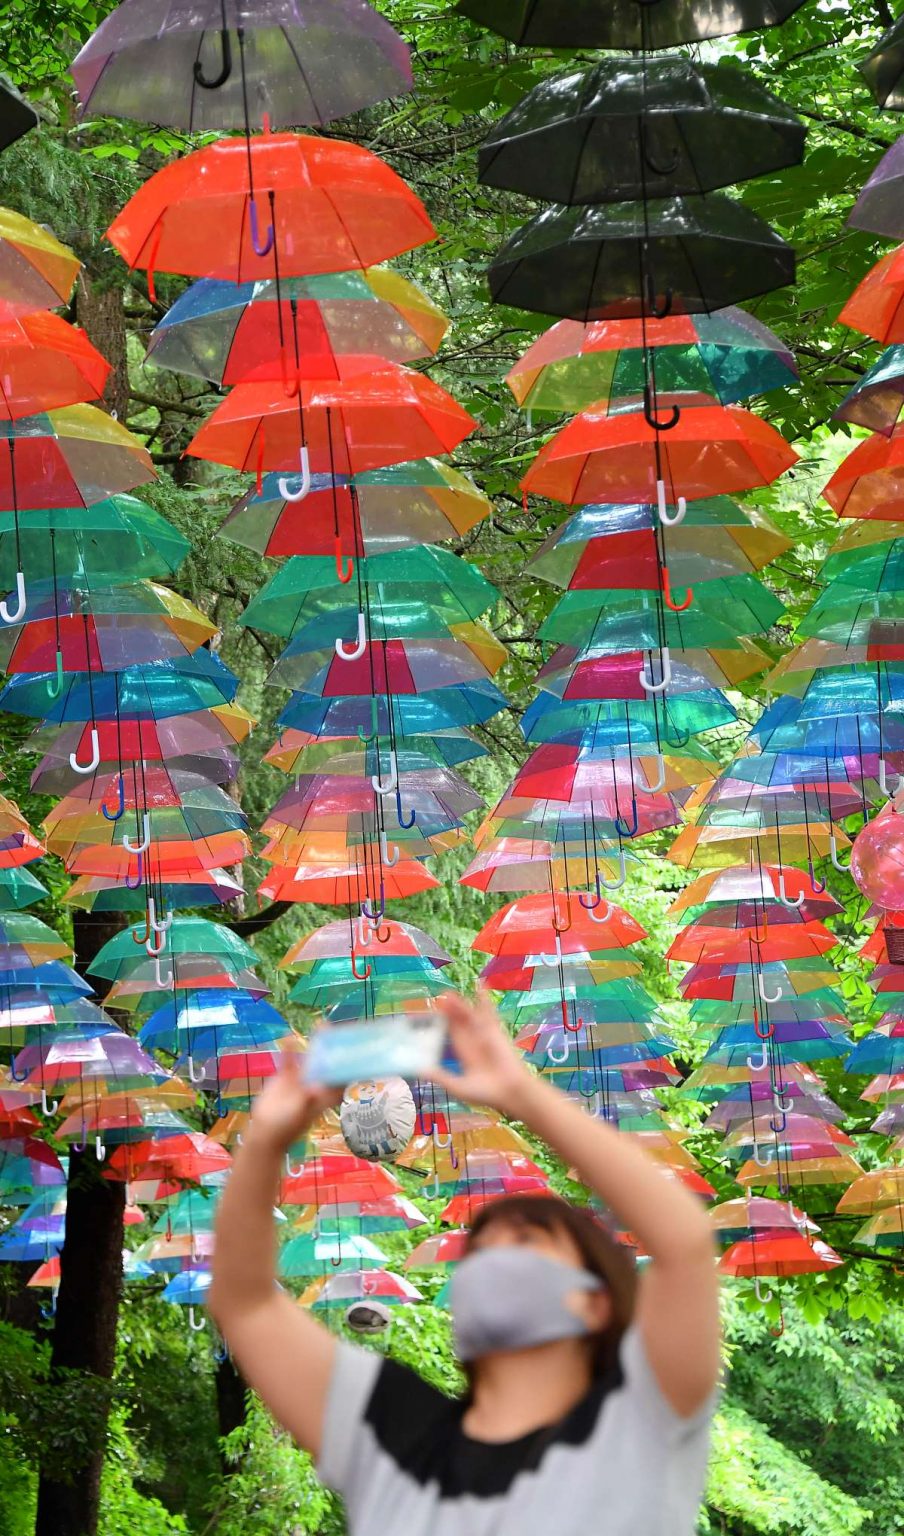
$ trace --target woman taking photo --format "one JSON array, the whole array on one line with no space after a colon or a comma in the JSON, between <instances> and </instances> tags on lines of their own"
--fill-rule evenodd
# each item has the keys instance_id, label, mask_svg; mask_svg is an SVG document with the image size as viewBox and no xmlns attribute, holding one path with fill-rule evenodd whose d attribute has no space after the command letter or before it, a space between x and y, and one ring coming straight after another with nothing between
<instances>
[{"instance_id":1,"label":"woman taking photo","mask_svg":"<svg viewBox=\"0 0 904 1536\"><path fill-rule=\"evenodd\" d=\"M457 1402L378 1353L338 1340L276 1284L273 1218L285 1153L336 1095L304 1083L299 1057L290 1056L257 1100L220 1208L209 1307L245 1378L298 1443L315 1457L319 1477L345 1499L352 1536L692 1536L703 1488L719 1358L718 1289L710 1224L700 1203L621 1134L585 1113L523 1064L488 1000L443 999L460 1074L434 1074L456 1099L498 1110L543 1138L613 1212L651 1258L642 1273L589 1213L551 1196L503 1198L486 1206L473 1225L467 1256L452 1274L451 1305L456 1345L470 1388Z\"/></svg>"}]
</instances>

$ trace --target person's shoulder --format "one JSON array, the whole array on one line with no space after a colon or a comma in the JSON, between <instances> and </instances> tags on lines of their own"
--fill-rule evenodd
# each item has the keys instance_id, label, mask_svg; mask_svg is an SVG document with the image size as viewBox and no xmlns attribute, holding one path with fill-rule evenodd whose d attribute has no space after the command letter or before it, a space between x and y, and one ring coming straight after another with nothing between
<instances>
[{"instance_id":1,"label":"person's shoulder","mask_svg":"<svg viewBox=\"0 0 904 1536\"><path fill-rule=\"evenodd\" d=\"M448 1397L416 1372L392 1359L383 1358L364 1417L382 1449L401 1467L409 1467L425 1444L435 1443L442 1433L460 1423L463 1411L462 1399Z\"/></svg>"}]
</instances>

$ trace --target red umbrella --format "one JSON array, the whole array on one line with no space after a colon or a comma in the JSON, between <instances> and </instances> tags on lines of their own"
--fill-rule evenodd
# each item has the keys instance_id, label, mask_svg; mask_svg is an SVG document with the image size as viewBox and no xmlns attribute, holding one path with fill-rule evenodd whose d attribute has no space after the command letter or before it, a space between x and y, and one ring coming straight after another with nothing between
<instances>
[{"instance_id":1,"label":"red umbrella","mask_svg":"<svg viewBox=\"0 0 904 1536\"><path fill-rule=\"evenodd\" d=\"M301 462L303 477L306 467L337 474L362 473L406 460L448 453L475 429L476 422L444 389L422 374L371 356L338 359L338 379L301 382L296 395L288 396L281 383L238 384L220 404L188 445L187 453L244 470L293 470Z\"/></svg>"},{"instance_id":2,"label":"red umbrella","mask_svg":"<svg viewBox=\"0 0 904 1536\"><path fill-rule=\"evenodd\" d=\"M839 315L839 322L864 333L887 345L904 341L904 245L882 257L861 281Z\"/></svg>"},{"instance_id":3,"label":"red umbrella","mask_svg":"<svg viewBox=\"0 0 904 1536\"><path fill-rule=\"evenodd\" d=\"M738 493L773 481L796 461L798 455L769 423L738 407L709 406L683 410L670 431L656 430L641 411L611 415L600 405L580 413L546 444L521 482L523 490L569 504L596 502L657 503L659 483L664 483L666 501L675 504L679 498L697 499L723 493Z\"/></svg>"},{"instance_id":4,"label":"red umbrella","mask_svg":"<svg viewBox=\"0 0 904 1536\"><path fill-rule=\"evenodd\" d=\"M106 235L132 268L157 270L243 282L369 267L432 240L436 233L420 200L378 156L355 144L319 137L283 133L224 139L169 164L145 182L110 225Z\"/></svg>"},{"instance_id":5,"label":"red umbrella","mask_svg":"<svg viewBox=\"0 0 904 1536\"><path fill-rule=\"evenodd\" d=\"M13 419L101 397L111 367L82 332L56 315L45 311L21 314L14 305L0 303L0 419Z\"/></svg>"},{"instance_id":6,"label":"red umbrella","mask_svg":"<svg viewBox=\"0 0 904 1536\"><path fill-rule=\"evenodd\" d=\"M588 911L574 899L558 894L536 893L521 897L509 903L493 915L473 940L472 948L496 955L519 955L552 948L558 936L563 953L591 952L627 946L646 937L646 932L629 913L611 903L606 921L594 921Z\"/></svg>"},{"instance_id":7,"label":"red umbrella","mask_svg":"<svg viewBox=\"0 0 904 1536\"><path fill-rule=\"evenodd\" d=\"M846 457L823 490L824 498L839 516L887 521L904 520L904 423L900 423L889 436L876 433L858 444Z\"/></svg>"}]
</instances>

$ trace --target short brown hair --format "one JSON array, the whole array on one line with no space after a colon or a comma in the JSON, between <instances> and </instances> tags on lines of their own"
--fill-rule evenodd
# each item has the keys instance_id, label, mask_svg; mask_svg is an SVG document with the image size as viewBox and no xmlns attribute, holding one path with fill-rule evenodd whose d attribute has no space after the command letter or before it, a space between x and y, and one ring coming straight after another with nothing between
<instances>
[{"instance_id":1,"label":"short brown hair","mask_svg":"<svg viewBox=\"0 0 904 1536\"><path fill-rule=\"evenodd\" d=\"M601 1220L590 1208L575 1206L559 1196L551 1195L510 1195L488 1202L476 1215L470 1230L469 1246L495 1222L537 1227L550 1232L564 1232L572 1239L580 1253L584 1267L603 1281L611 1298L611 1318L605 1328L591 1338L594 1376L606 1375L616 1366L620 1342L633 1317L636 1296L637 1270L632 1254L607 1231Z\"/></svg>"}]
</instances>

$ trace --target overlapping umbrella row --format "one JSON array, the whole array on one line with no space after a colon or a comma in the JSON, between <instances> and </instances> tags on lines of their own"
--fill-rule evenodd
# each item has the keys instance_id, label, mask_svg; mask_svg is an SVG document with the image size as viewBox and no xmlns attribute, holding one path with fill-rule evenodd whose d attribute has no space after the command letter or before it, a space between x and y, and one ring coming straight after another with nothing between
<instances>
[{"instance_id":1,"label":"overlapping umbrella row","mask_svg":"<svg viewBox=\"0 0 904 1536\"><path fill-rule=\"evenodd\" d=\"M345 914L294 943L284 963L299 972L290 1000L324 1016L329 1026L377 1023L385 1032L430 1013L448 957L428 936L388 915L387 903L438 884L428 862L462 841L466 818L482 803L457 769L485 752L471 732L506 704L495 680L506 654L483 622L497 595L476 569L441 546L472 529L490 510L475 486L443 460L477 425L416 363L429 361L445 334L446 320L421 291L382 263L433 238L432 224L417 196L377 157L352 144L270 129L326 121L406 82L406 49L365 5L263 4L151 14L127 0L99 29L73 68L84 106L176 124L243 130L171 164L147 182L110 227L109 238L133 269L145 270L152 294L159 271L197 277L150 339L149 362L230 389L189 444L190 455L255 475L254 487L225 521L224 534L264 554L287 557L242 617L245 626L277 635L286 643L269 681L291 691L269 759L292 777L266 821L264 898L322 904ZM235 1135L284 1027L240 971L241 1006L190 990L205 966L177 948L187 920L176 918L155 959L175 996L144 1025L142 1041L177 1054L175 1069L215 1095L226 1142ZM451 1118L478 1151L484 1127L415 1085L419 1134L412 1156L429 1159L436 1191L458 1196L492 1187L487 1168L468 1183L449 1138ZM365 1233L380 1228L376 1213L359 1212L355 1239L336 1258L333 1229L320 1220L311 1239L293 1239L287 1274L351 1268L349 1284L374 1295ZM313 1207L319 1190L346 1221L356 1199L353 1183L341 1203L329 1189L343 1167L334 1139L313 1158ZM203 794L183 776L177 787L198 815L212 815L224 776ZM113 983L120 1003L141 995L146 968L141 959ZM274 36L296 43L303 37L304 91L290 56L276 60ZM123 93L138 48L146 68L140 91ZM494 1170L504 1143L521 1159L512 1132L493 1129ZM208 1023L208 1006L226 1010L221 1032ZM330 51L339 37L348 41L341 61ZM69 818L60 816L54 835L67 836Z\"/></svg>"}]
</instances>

